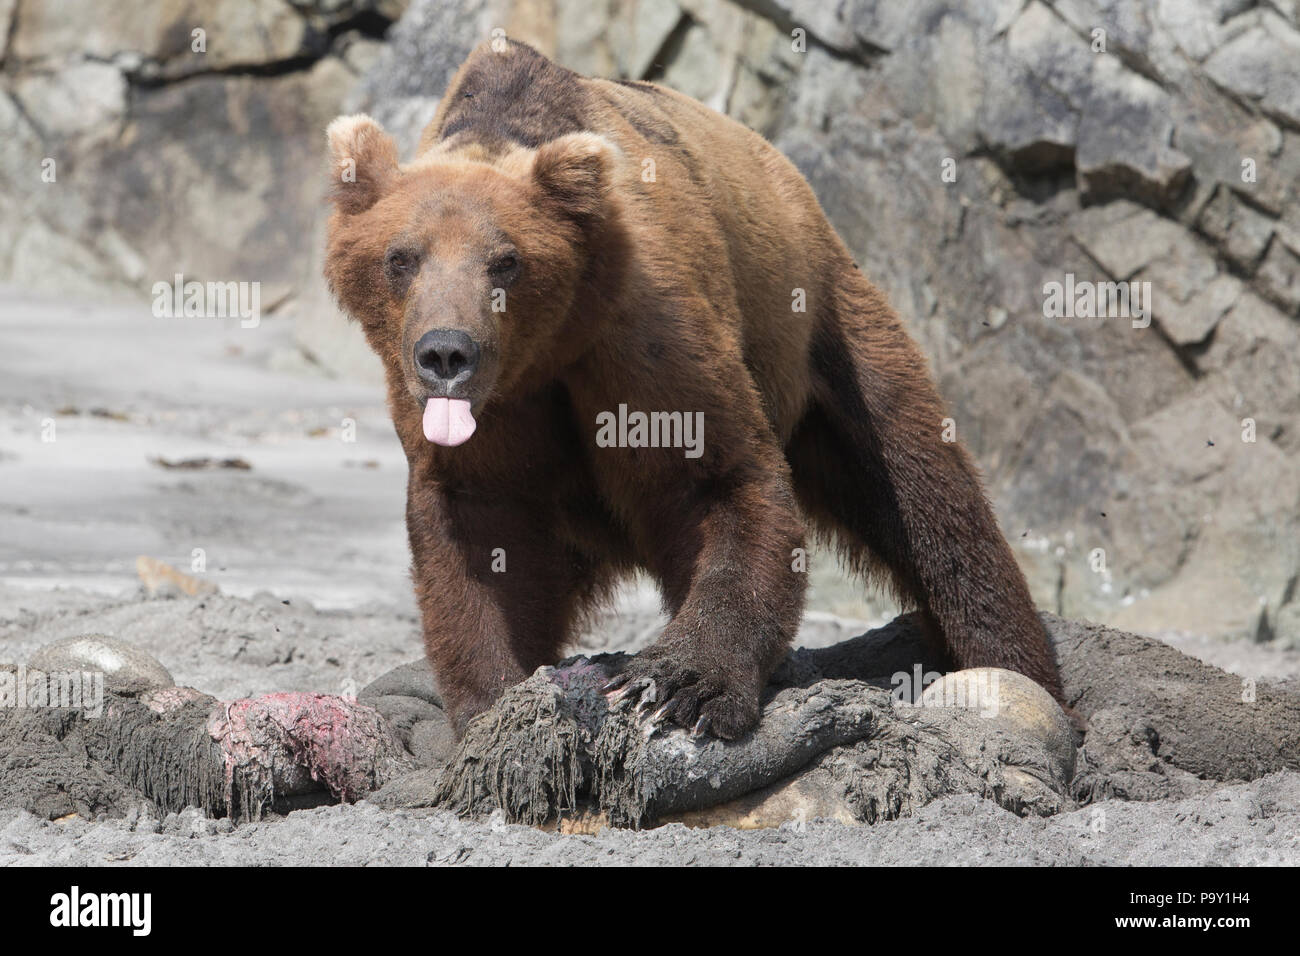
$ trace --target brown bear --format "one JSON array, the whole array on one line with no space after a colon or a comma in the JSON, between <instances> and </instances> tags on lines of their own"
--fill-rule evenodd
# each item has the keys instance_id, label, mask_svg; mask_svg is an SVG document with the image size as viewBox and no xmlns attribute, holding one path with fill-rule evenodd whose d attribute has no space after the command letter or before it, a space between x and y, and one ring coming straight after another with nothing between
<instances>
[{"instance_id":1,"label":"brown bear","mask_svg":"<svg viewBox=\"0 0 1300 956\"><path fill-rule=\"evenodd\" d=\"M392 419L409 461L407 524L426 648L456 728L491 705L505 688L558 658L581 618L619 576L640 568L657 580L670 620L661 636L610 683L611 697L658 705L652 717L732 739L757 723L761 692L802 618L804 522L837 541L853 567L880 575L919 610L955 665L1014 668L1062 697L1056 664L1021 571L999 530L969 456L942 436L945 412L921 353L880 293L860 272L799 172L761 136L685 96L655 84L586 78L559 66L524 44L477 48L454 76L412 162L402 165L393 140L368 116L341 117L331 125L333 202L325 274L341 305L357 319L385 366Z\"/></svg>"}]
</instances>

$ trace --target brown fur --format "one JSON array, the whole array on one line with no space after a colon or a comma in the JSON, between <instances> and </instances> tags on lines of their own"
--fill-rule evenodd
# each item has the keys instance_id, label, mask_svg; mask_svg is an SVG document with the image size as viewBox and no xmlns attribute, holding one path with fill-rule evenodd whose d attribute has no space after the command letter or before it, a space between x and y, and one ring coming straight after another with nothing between
<instances>
[{"instance_id":1,"label":"brown fur","mask_svg":"<svg viewBox=\"0 0 1300 956\"><path fill-rule=\"evenodd\" d=\"M624 676L630 690L653 686L666 718L732 738L756 722L760 691L797 629L806 585L791 553L804 545L804 519L835 539L858 570L883 569L898 591L922 610L958 666L1000 665L1023 672L1062 697L1056 667L1022 575L993 518L968 455L940 437L945 412L921 354L877 289L860 273L796 169L758 135L686 97L658 86L580 78L520 44L476 50L454 78L414 162L398 168L390 139L365 117L340 119L330 131L336 161L356 160L356 182L337 183L325 274L343 306L357 318L386 367L392 418L410 462L407 520L427 649L458 727L538 666L557 661L580 616L618 576L639 567L659 581L671 622ZM462 329L479 341L484 358L470 388L479 430L460 448L433 446L420 431L425 391L413 368L412 345L430 329ZM599 448L595 417L622 404L633 410L705 412L703 456L691 460L678 448ZM503 250L519 262L517 274L493 274ZM492 287L506 284L504 313L489 309ZM806 293L806 312L791 311L795 288ZM491 570L495 548L504 550L506 572ZM645 159L654 159L655 182L642 181Z\"/></svg>"}]
</instances>

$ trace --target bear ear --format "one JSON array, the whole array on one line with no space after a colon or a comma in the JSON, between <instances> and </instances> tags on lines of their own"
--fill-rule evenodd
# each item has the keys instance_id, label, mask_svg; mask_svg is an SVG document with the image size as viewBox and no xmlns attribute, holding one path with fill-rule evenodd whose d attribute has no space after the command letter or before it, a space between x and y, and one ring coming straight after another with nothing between
<instances>
[{"instance_id":1,"label":"bear ear","mask_svg":"<svg viewBox=\"0 0 1300 956\"><path fill-rule=\"evenodd\" d=\"M537 186L546 197L558 205L565 214L576 220L585 220L596 216L603 210L606 194L612 184L615 165L621 152L613 142L598 134L584 132L564 135L537 148L532 167L532 175Z\"/></svg>"},{"instance_id":2,"label":"bear ear","mask_svg":"<svg viewBox=\"0 0 1300 956\"><path fill-rule=\"evenodd\" d=\"M331 184L333 201L340 211L350 216L367 210L392 186L399 174L398 156L395 142L374 119L364 114L339 116L328 125L327 134L332 156Z\"/></svg>"}]
</instances>

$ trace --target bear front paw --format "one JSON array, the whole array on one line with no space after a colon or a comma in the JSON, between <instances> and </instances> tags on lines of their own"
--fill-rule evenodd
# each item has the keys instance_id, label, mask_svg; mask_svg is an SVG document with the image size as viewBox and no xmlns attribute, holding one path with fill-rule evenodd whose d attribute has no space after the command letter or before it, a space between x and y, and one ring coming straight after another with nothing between
<instances>
[{"instance_id":1,"label":"bear front paw","mask_svg":"<svg viewBox=\"0 0 1300 956\"><path fill-rule=\"evenodd\" d=\"M673 654L656 654L652 648L635 657L621 673L603 687L612 708L635 704L637 717L646 721L647 734L665 722L688 728L695 735L707 734L726 740L736 739L753 728L759 720L759 693L754 681L729 673L725 667L714 664L703 666Z\"/></svg>"}]
</instances>

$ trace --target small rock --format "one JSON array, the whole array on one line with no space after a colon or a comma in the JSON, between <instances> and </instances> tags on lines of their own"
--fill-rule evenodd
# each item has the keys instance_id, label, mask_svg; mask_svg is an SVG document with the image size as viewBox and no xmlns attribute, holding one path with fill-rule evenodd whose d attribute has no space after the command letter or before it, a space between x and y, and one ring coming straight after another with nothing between
<instances>
[{"instance_id":1,"label":"small rock","mask_svg":"<svg viewBox=\"0 0 1300 956\"><path fill-rule=\"evenodd\" d=\"M212 470L238 470L247 471L252 469L252 465L245 459L237 457L220 459L207 456L173 460L158 456L150 459L150 463L167 470L184 470L189 471Z\"/></svg>"},{"instance_id":2,"label":"small rock","mask_svg":"<svg viewBox=\"0 0 1300 956\"><path fill-rule=\"evenodd\" d=\"M1247 272L1253 272L1264 254L1275 229L1275 222L1238 199L1232 190L1219 186L1213 198L1202 211L1197 222L1198 228L1220 244L1229 259Z\"/></svg>"},{"instance_id":3,"label":"small rock","mask_svg":"<svg viewBox=\"0 0 1300 956\"><path fill-rule=\"evenodd\" d=\"M1074 238L1113 278L1126 280L1164 255L1177 243L1183 240L1184 232L1175 223L1160 217L1150 210L1128 201L1118 200L1104 205L1085 208L1071 219L1071 231Z\"/></svg>"},{"instance_id":4,"label":"small rock","mask_svg":"<svg viewBox=\"0 0 1300 956\"><path fill-rule=\"evenodd\" d=\"M1132 198L1157 207L1173 205L1189 179L1192 166L1188 156L1168 145L1173 133L1170 96L1146 78L1126 70L1110 57L1096 60L1092 78L1094 86L1080 120L1076 164L1081 197L1092 203L1118 197Z\"/></svg>"},{"instance_id":5,"label":"small rock","mask_svg":"<svg viewBox=\"0 0 1300 956\"><path fill-rule=\"evenodd\" d=\"M1034 740L1051 762L1051 770L1061 784L1069 783L1074 774L1076 751L1073 729L1061 708L1045 689L1028 677L1002 668L972 668L946 674L928 686L920 698L922 707L958 707L974 711L1006 731L1011 738ZM955 735L953 739L959 748L964 744L975 743L977 751L984 749L985 741ZM976 752L966 755L978 762L982 754Z\"/></svg>"},{"instance_id":6,"label":"small rock","mask_svg":"<svg viewBox=\"0 0 1300 956\"><path fill-rule=\"evenodd\" d=\"M1289 313L1294 315L1300 313L1300 257L1282 242L1275 240L1270 244L1268 252L1258 270L1257 274L1263 293Z\"/></svg>"},{"instance_id":7,"label":"small rock","mask_svg":"<svg viewBox=\"0 0 1300 956\"><path fill-rule=\"evenodd\" d=\"M62 639L39 648L27 663L28 669L38 669L48 673L76 670L95 670L103 673L105 688L116 693L133 696L152 690L174 686L175 682L170 673L150 654L123 641L104 635L93 634Z\"/></svg>"},{"instance_id":8,"label":"small rock","mask_svg":"<svg viewBox=\"0 0 1300 956\"><path fill-rule=\"evenodd\" d=\"M1300 122L1300 33L1271 11L1260 13L1258 24L1238 35L1214 52L1205 63L1205 71L1217 85L1244 99L1257 103L1264 113L1293 126Z\"/></svg>"},{"instance_id":9,"label":"small rock","mask_svg":"<svg viewBox=\"0 0 1300 956\"><path fill-rule=\"evenodd\" d=\"M1162 328L1172 341L1180 345L1194 345L1204 341L1233 306L1241 293L1241 282L1233 276L1221 273L1209 282L1202 291L1184 303L1177 304L1170 302L1168 297L1156 295L1155 317Z\"/></svg>"}]
</instances>

